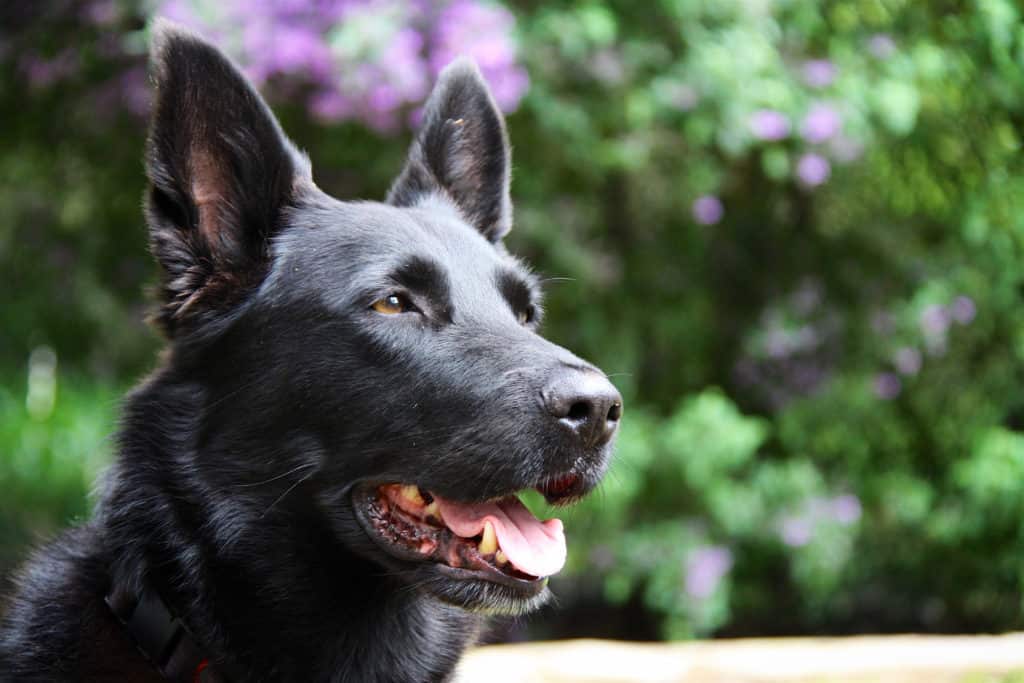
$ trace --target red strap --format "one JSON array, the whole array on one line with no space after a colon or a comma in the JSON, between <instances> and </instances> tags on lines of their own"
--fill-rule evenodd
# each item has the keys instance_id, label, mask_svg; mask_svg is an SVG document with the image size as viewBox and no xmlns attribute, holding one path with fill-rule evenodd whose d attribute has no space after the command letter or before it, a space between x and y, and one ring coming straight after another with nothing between
<instances>
[{"instance_id":1,"label":"red strap","mask_svg":"<svg viewBox=\"0 0 1024 683\"><path fill-rule=\"evenodd\" d=\"M203 670L207 668L210 662L206 659L203 659L199 664L194 672L194 676L193 683L201 683L201 677Z\"/></svg>"}]
</instances>

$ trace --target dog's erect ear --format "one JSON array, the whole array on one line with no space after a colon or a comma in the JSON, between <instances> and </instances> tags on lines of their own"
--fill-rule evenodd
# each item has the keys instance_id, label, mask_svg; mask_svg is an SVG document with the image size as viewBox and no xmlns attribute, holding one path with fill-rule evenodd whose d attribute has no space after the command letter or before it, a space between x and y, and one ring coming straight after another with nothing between
<instances>
[{"instance_id":1,"label":"dog's erect ear","mask_svg":"<svg viewBox=\"0 0 1024 683\"><path fill-rule=\"evenodd\" d=\"M146 152L146 164L150 187L146 204L153 253L161 266L161 308L155 318L169 335L198 326L239 301L259 283L267 271L270 239L280 225L282 211L304 188L312 186L308 160L287 140L270 110L241 73L219 50L185 28L160 20L154 26L151 48L151 67L157 90Z\"/></svg>"},{"instance_id":2,"label":"dog's erect ear","mask_svg":"<svg viewBox=\"0 0 1024 683\"><path fill-rule=\"evenodd\" d=\"M399 206L413 206L429 194L441 192L453 201L465 219L491 241L499 241L511 228L512 212L509 194L511 152L503 119L478 68L468 58L460 58L443 70L425 107L422 126L410 150L406 166L389 191L387 202Z\"/></svg>"}]
</instances>

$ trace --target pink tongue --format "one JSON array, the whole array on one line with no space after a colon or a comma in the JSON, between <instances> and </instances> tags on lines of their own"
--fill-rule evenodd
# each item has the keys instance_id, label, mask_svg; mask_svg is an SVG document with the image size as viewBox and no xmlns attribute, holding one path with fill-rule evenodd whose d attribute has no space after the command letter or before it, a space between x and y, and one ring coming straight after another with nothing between
<instances>
[{"instance_id":1,"label":"pink tongue","mask_svg":"<svg viewBox=\"0 0 1024 683\"><path fill-rule=\"evenodd\" d=\"M446 500L435 496L444 522L458 537L469 538L482 533L485 521L491 521L495 530L499 546L514 567L524 573L539 577L545 577L557 573L564 565L566 558L566 546L562 523L558 518L540 522L516 497L510 497L497 502L466 504Z\"/></svg>"}]
</instances>

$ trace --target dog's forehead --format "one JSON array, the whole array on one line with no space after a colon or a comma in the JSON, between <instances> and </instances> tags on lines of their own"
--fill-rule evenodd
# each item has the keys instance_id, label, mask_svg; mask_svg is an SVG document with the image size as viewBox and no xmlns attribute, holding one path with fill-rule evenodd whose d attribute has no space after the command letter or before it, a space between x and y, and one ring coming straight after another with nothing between
<instances>
[{"instance_id":1,"label":"dog's forehead","mask_svg":"<svg viewBox=\"0 0 1024 683\"><path fill-rule=\"evenodd\" d=\"M400 265L414 259L434 263L447 279L455 294L466 287L473 290L478 297L490 290L497 292L498 273L521 270L518 261L493 244L465 222L450 203L437 198L411 208L399 208L376 202L319 201L315 204L295 208L287 218L289 225L274 241L275 265L268 281L285 279L310 293L314 288L318 293L339 286L362 287L383 281Z\"/></svg>"}]
</instances>

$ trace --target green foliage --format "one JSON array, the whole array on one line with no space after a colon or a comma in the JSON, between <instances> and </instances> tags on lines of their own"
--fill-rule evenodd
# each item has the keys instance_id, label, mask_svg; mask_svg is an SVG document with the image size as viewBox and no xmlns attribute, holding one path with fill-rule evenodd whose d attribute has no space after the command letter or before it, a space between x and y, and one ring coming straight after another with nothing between
<instances>
[{"instance_id":1,"label":"green foliage","mask_svg":"<svg viewBox=\"0 0 1024 683\"><path fill-rule=\"evenodd\" d=\"M73 376L63 376L55 383L32 392L27 391L25 378L5 376L0 388L0 451L0 487L5 492L0 505L0 571L8 570L21 557L25 544L46 536L67 522L84 518L88 510L87 497L96 484L103 467L109 462L113 447L112 439L119 391L114 387ZM40 391L50 396L39 397Z\"/></svg>"},{"instance_id":2,"label":"green foliage","mask_svg":"<svg viewBox=\"0 0 1024 683\"><path fill-rule=\"evenodd\" d=\"M549 277L547 334L607 369L627 399L614 469L596 495L564 515L572 553L561 591L614 608L639 605L668 637L727 634L1020 628L1024 582L1024 220L1024 18L1012 0L943 4L890 0L742 2L738 0L580 0L557 4L515 3L521 50L532 88L509 122L515 153L516 226L509 245ZM99 437L112 429L113 390L147 364L156 340L141 327L141 286L150 279L140 215L142 123L126 115L96 117L91 93L124 67L104 60L93 35L81 35L84 69L78 79L47 90L29 87L14 60L0 60L0 176L0 282L9 293L0 348L8 381L0 394L0 475L10 491L2 514L5 549L84 511L88 481L110 446ZM408 140L380 137L355 125L324 127L294 107L283 106L284 125L312 155L319 185L341 197L381 197ZM41 423L27 412L24 377L30 352L52 345L63 367L53 414ZM64 27L47 25L14 45L57 52ZM698 209L699 197L718 201L722 213Z\"/></svg>"},{"instance_id":3,"label":"green foliage","mask_svg":"<svg viewBox=\"0 0 1024 683\"><path fill-rule=\"evenodd\" d=\"M609 544L620 550L606 571L605 594L624 601L639 593L649 608L666 616L666 634L766 631L1005 628L1020 625L1024 477L1014 476L1024 455L1022 378L1024 192L1020 134L1024 120L1024 27L1014 2L992 2L947 12L911 2L734 3L677 0L650 4L642 13L621 2L600 4L614 25L614 40L596 41L581 16L595 5L582 3L539 11L524 22L535 83L523 114L512 120L520 165L520 239L549 272L576 278L590 310L583 312L565 284L552 290L552 331L617 374L629 396L618 472L628 469L627 487L611 481L593 509L612 508L618 522L597 524L575 548L582 554ZM686 603L678 582L680 561L690 549L707 544L731 548L736 561L703 612ZM806 116L822 102L839 112L842 129L823 143L808 140ZM791 130L778 141L760 138L750 118L765 108L784 115ZM704 401L732 403L761 420L745 427L713 419ZM812 152L830 161L831 178L811 187L800 174L800 158ZM811 86L803 69L808 60L829 60L836 72L830 84ZM719 196L725 213L704 226L691 203L706 194ZM857 519L829 517L827 503L854 494L863 506ZM706 389L721 385L728 399Z\"/></svg>"}]
</instances>

